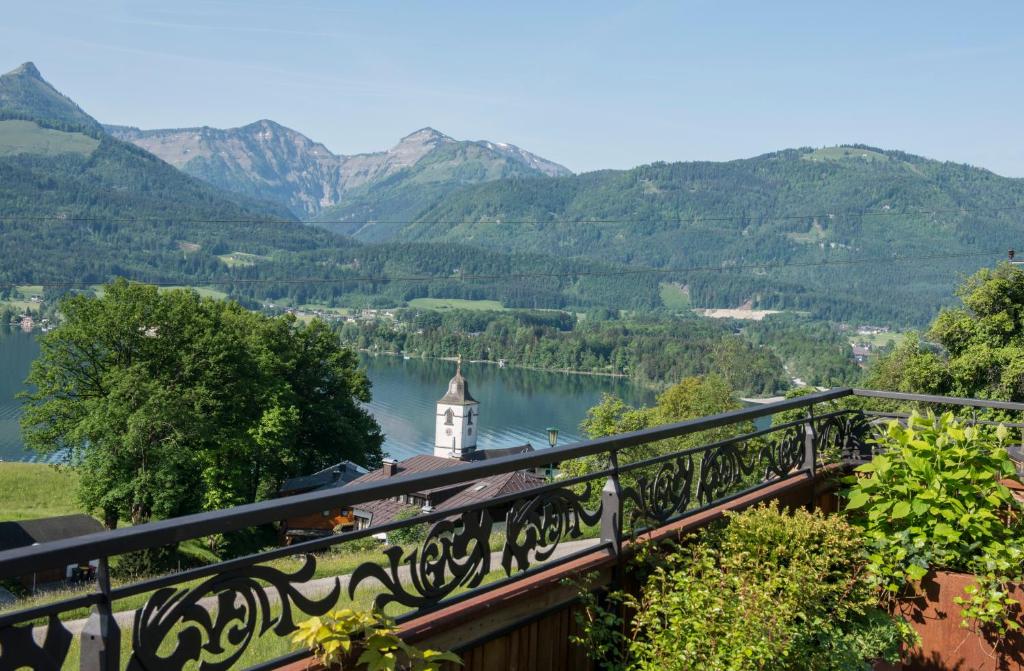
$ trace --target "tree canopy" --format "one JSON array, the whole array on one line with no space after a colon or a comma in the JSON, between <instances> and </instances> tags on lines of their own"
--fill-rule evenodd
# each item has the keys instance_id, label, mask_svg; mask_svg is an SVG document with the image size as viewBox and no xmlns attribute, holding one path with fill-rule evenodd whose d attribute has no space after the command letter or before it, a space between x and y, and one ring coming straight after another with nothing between
<instances>
[{"instance_id":1,"label":"tree canopy","mask_svg":"<svg viewBox=\"0 0 1024 671\"><path fill-rule=\"evenodd\" d=\"M965 281L957 290L963 307L944 309L932 323L924 338L911 337L874 366L867 377L869 386L881 389L1016 401L1024 401L1024 272L1008 263L992 269L983 269Z\"/></svg>"},{"instance_id":2,"label":"tree canopy","mask_svg":"<svg viewBox=\"0 0 1024 671\"><path fill-rule=\"evenodd\" d=\"M378 424L359 403L370 400L370 384L353 351L345 349L322 321L300 326L292 316L270 318L247 311L236 303L203 298L189 290L158 291L156 287L118 280L104 287L101 297L69 296L62 301L63 324L41 338L41 352L27 380L35 391L26 393L22 427L26 445L42 454L57 454L80 472L79 498L87 510L99 514L111 528L122 518L138 522L255 501L275 494L282 480L347 459L371 468L380 464L382 437Z\"/></svg>"}]
</instances>

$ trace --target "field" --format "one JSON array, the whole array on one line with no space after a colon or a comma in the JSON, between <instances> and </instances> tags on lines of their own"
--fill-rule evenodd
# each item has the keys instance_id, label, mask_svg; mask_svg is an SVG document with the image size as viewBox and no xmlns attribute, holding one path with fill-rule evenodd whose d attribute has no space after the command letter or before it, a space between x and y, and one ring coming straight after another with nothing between
<instances>
[{"instance_id":1,"label":"field","mask_svg":"<svg viewBox=\"0 0 1024 671\"><path fill-rule=\"evenodd\" d=\"M499 301L491 300L478 300L456 299L434 298L418 298L409 301L409 307L416 308L434 310L450 310L454 309L471 310L483 310L500 311L505 309Z\"/></svg>"},{"instance_id":2,"label":"field","mask_svg":"<svg viewBox=\"0 0 1024 671\"><path fill-rule=\"evenodd\" d=\"M889 157L883 154L866 149L850 147L825 147L804 155L800 158L812 161L823 160L859 159L869 161L890 161Z\"/></svg>"},{"instance_id":3,"label":"field","mask_svg":"<svg viewBox=\"0 0 1024 671\"><path fill-rule=\"evenodd\" d=\"M218 256L218 258L229 267L248 267L256 265L259 262L269 260L268 257L241 252L234 252L227 254Z\"/></svg>"},{"instance_id":4,"label":"field","mask_svg":"<svg viewBox=\"0 0 1024 671\"><path fill-rule=\"evenodd\" d=\"M660 295L663 305L670 310L681 311L690 309L691 305L688 289L680 284L664 282L660 284Z\"/></svg>"},{"instance_id":5,"label":"field","mask_svg":"<svg viewBox=\"0 0 1024 671\"><path fill-rule=\"evenodd\" d=\"M850 343L859 345L866 344L870 345L872 349L880 348L891 342L898 347L906 338L908 334L900 332L889 332L887 333L881 333L873 335L863 335L853 334L849 336Z\"/></svg>"},{"instance_id":6,"label":"field","mask_svg":"<svg viewBox=\"0 0 1024 671\"><path fill-rule=\"evenodd\" d=\"M66 132L43 128L31 121L13 120L0 121L0 156L27 153L39 155L52 156L65 153L91 154L99 145L99 141L82 133Z\"/></svg>"},{"instance_id":7,"label":"field","mask_svg":"<svg viewBox=\"0 0 1024 671\"><path fill-rule=\"evenodd\" d=\"M11 462L0 462L0 521L22 520L42 517L72 514L81 512L75 499L76 477L71 471L44 464Z\"/></svg>"}]
</instances>

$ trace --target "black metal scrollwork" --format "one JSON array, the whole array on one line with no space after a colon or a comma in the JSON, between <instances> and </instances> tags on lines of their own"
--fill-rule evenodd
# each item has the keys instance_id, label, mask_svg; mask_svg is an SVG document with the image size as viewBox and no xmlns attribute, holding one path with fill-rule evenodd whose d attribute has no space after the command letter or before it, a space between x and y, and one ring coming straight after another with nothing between
<instances>
[{"instance_id":1,"label":"black metal scrollwork","mask_svg":"<svg viewBox=\"0 0 1024 671\"><path fill-rule=\"evenodd\" d=\"M803 467L806 454L806 424L800 424L786 428L775 440L766 441L761 451L765 468L765 480L769 479L773 475L779 478L784 478L795 469Z\"/></svg>"},{"instance_id":2,"label":"black metal scrollwork","mask_svg":"<svg viewBox=\"0 0 1024 671\"><path fill-rule=\"evenodd\" d=\"M336 604L342 587L336 577L331 592L317 601L304 595L295 585L312 579L315 571L315 559L307 554L299 571L289 574L268 566L258 565L215 576L190 589L162 588L153 594L143 608L136 610L133 633L133 654L128 666L129 671L178 671L194 661L202 671L219 671L232 668L254 638L262 635L272 628L277 636L283 636L295 630L293 608L312 616L324 614ZM276 593L281 613L275 617L272 612L274 601L268 593L268 587ZM176 645L167 653L160 649L171 635L176 636Z\"/></svg>"},{"instance_id":3,"label":"black metal scrollwork","mask_svg":"<svg viewBox=\"0 0 1024 671\"><path fill-rule=\"evenodd\" d=\"M11 669L28 668L40 671L57 671L62 668L72 641L72 635L64 626L57 615L51 615L48 620L44 641L41 645L33 638L33 625L0 627L0 669Z\"/></svg>"},{"instance_id":4,"label":"black metal scrollwork","mask_svg":"<svg viewBox=\"0 0 1024 671\"><path fill-rule=\"evenodd\" d=\"M623 497L635 501L636 507L633 515L635 524L638 518L654 521L662 525L674 515L685 511L691 502L695 469L695 457L691 453L662 464L653 477L641 476L637 479L636 487L626 487L623 491Z\"/></svg>"},{"instance_id":5,"label":"black metal scrollwork","mask_svg":"<svg viewBox=\"0 0 1024 671\"><path fill-rule=\"evenodd\" d=\"M732 443L716 447L705 452L701 460L697 498L701 505L707 505L742 488L743 485L751 486L779 478L784 478L794 470L805 466L805 450L806 424L797 424L788 427L775 434L739 443ZM751 477L755 473L762 473L756 480Z\"/></svg>"},{"instance_id":6,"label":"black metal scrollwork","mask_svg":"<svg viewBox=\"0 0 1024 671\"><path fill-rule=\"evenodd\" d=\"M818 451L832 450L836 459L851 460L868 460L872 457L869 441L872 427L866 416L860 412L854 412L830 417L822 420L817 428Z\"/></svg>"},{"instance_id":7,"label":"black metal scrollwork","mask_svg":"<svg viewBox=\"0 0 1024 671\"><path fill-rule=\"evenodd\" d=\"M439 521L432 526L420 547L411 551L403 559L403 548L396 546L384 550L390 564L387 569L373 562L362 563L352 574L348 589L350 598L354 598L357 586L368 578L376 578L386 590L375 597L375 606L380 609L393 602L414 608L421 608L435 605L461 587L472 588L478 586L490 569L490 552L489 541L493 525L491 517L486 509L465 511L459 518Z\"/></svg>"},{"instance_id":8,"label":"black metal scrollwork","mask_svg":"<svg viewBox=\"0 0 1024 671\"><path fill-rule=\"evenodd\" d=\"M541 562L550 558L560 543L568 538L577 538L582 535L581 524L594 525L601 519L601 508L593 512L586 510L584 502L590 499L592 483L588 482L582 493L578 494L566 488L550 490L531 498L517 502L508 513L506 519L506 540L503 551L502 565L507 575L511 575L515 569L524 570L529 569L531 552L535 561Z\"/></svg>"}]
</instances>

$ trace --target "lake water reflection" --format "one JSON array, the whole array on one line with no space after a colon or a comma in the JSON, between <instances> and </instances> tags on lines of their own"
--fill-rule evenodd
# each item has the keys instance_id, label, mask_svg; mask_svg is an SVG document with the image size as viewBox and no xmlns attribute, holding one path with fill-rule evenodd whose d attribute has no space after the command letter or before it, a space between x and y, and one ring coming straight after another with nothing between
<instances>
[{"instance_id":1,"label":"lake water reflection","mask_svg":"<svg viewBox=\"0 0 1024 671\"><path fill-rule=\"evenodd\" d=\"M559 445L579 439L578 426L589 408L599 401L602 393L615 393L633 405L653 403L654 394L619 378L543 372L481 364L465 363L463 369L473 395L481 404L478 444L480 448L505 447L529 442L538 448L547 446L547 427L554 426L560 429ZM368 406L386 433L385 451L398 459L431 451L433 442L433 421L436 401L444 394L448 381L454 372L454 362L382 356L360 355L373 384L373 400ZM23 382L39 349L36 336L3 326L0 330L0 460L35 460L34 456L24 450L18 425L20 406L14 395L24 389Z\"/></svg>"}]
</instances>

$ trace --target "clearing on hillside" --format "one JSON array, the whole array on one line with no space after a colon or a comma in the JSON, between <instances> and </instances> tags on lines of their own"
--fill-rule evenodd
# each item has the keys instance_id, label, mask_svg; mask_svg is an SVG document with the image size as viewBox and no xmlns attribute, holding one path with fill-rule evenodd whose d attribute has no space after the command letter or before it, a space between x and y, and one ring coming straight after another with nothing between
<instances>
[{"instance_id":1,"label":"clearing on hillside","mask_svg":"<svg viewBox=\"0 0 1024 671\"><path fill-rule=\"evenodd\" d=\"M422 309L437 310L441 311L457 309L470 310L480 310L499 311L507 309L498 301L494 300L480 300L437 298L418 298L409 301L409 307Z\"/></svg>"},{"instance_id":2,"label":"clearing on hillside","mask_svg":"<svg viewBox=\"0 0 1024 671\"><path fill-rule=\"evenodd\" d=\"M667 309L681 311L690 309L691 305L688 287L684 285L677 283L664 282L660 284L660 297L663 304Z\"/></svg>"},{"instance_id":3,"label":"clearing on hillside","mask_svg":"<svg viewBox=\"0 0 1024 671\"><path fill-rule=\"evenodd\" d=\"M20 154L32 154L50 156L68 153L75 153L89 156L99 145L99 140L78 132L67 132L44 128L32 121L14 120L2 120L0 124L0 156Z\"/></svg>"}]
</instances>

